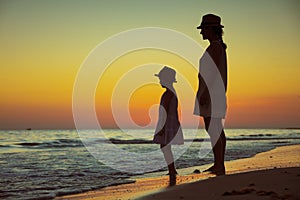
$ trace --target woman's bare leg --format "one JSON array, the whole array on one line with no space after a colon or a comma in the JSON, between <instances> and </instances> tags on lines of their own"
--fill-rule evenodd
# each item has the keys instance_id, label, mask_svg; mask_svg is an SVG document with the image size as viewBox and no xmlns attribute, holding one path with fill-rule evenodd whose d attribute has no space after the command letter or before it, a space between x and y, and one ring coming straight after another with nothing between
<instances>
[{"instance_id":1,"label":"woman's bare leg","mask_svg":"<svg viewBox=\"0 0 300 200\"><path fill-rule=\"evenodd\" d=\"M222 175L225 174L224 158L225 154L226 142L225 131L224 133L223 127L221 130L222 125L221 118L220 121L216 121L218 120L211 121L211 118L206 117L204 118L205 128L206 130L210 136L214 158L214 165L205 171L209 171L218 175ZM216 124L216 123L220 123L221 124ZM208 127L212 126L211 127L211 128Z\"/></svg>"}]
</instances>

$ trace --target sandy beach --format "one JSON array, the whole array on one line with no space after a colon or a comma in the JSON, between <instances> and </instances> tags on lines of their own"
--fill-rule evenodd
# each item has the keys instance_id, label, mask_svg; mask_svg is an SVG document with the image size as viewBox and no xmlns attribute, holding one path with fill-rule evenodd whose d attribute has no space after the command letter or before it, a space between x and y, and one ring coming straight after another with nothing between
<instances>
[{"instance_id":1,"label":"sandy beach","mask_svg":"<svg viewBox=\"0 0 300 200\"><path fill-rule=\"evenodd\" d=\"M208 167L208 165L199 166L178 170L179 174L177 178L177 186L168 188L168 177L159 173L154 173L148 178L137 178L135 183L112 186L101 189L78 194L65 196L55 198L58 199L83 200L84 199L105 200L152 199L300 199L300 145L292 145L279 147L270 151L257 154L253 157L225 162L227 172L226 176L215 177L207 173L193 174L192 172L196 169L202 171Z\"/></svg>"}]
</instances>

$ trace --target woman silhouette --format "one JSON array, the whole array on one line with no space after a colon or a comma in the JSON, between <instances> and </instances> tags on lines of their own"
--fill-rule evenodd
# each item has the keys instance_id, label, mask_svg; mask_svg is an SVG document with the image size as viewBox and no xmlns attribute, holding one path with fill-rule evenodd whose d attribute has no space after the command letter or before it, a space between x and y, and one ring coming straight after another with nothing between
<instances>
[{"instance_id":1,"label":"woman silhouette","mask_svg":"<svg viewBox=\"0 0 300 200\"><path fill-rule=\"evenodd\" d=\"M224 175L225 171L224 158L225 154L226 140L223 124L225 118L226 112L227 71L226 45L222 39L223 30L221 29L224 27L221 23L221 17L211 14L203 15L201 24L196 28L201 30L200 34L201 34L204 40L208 40L210 44L203 55L200 60L200 68L198 76L199 82L199 87L197 92L195 105L194 114L203 117L206 131L207 131L210 137L214 156L214 165L204 171L219 175Z\"/></svg>"},{"instance_id":2,"label":"woman silhouette","mask_svg":"<svg viewBox=\"0 0 300 200\"><path fill-rule=\"evenodd\" d=\"M160 81L161 86L166 89L166 90L161 97L160 104L159 113L159 117L154 136L153 141L154 143L159 144L162 151L164 155L165 160L168 166L169 174L169 185L172 186L176 185L176 176L177 172L175 167L173 154L171 149L171 145L180 145L184 143L182 129L178 117L178 101L175 89L174 90L173 83L177 81L175 77L176 73L174 69L164 66L162 70L154 76L158 76Z\"/></svg>"}]
</instances>

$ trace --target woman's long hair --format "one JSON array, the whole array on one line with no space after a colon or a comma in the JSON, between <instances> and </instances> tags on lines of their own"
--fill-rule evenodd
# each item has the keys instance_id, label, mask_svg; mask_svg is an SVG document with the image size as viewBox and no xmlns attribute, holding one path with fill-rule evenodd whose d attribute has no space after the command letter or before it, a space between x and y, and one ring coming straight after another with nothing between
<instances>
[{"instance_id":1,"label":"woman's long hair","mask_svg":"<svg viewBox=\"0 0 300 200\"><path fill-rule=\"evenodd\" d=\"M213 30L218 37L220 40L221 38L222 45L225 50L227 47L227 46L223 41L223 37L222 39L223 33L224 33L222 28L220 27L212 27Z\"/></svg>"}]
</instances>

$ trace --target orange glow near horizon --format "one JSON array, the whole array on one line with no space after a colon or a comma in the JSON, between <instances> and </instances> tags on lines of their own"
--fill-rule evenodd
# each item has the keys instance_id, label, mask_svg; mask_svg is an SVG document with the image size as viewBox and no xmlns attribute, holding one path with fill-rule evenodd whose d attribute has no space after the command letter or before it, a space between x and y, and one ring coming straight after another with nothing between
<instances>
[{"instance_id":1,"label":"orange glow near horizon","mask_svg":"<svg viewBox=\"0 0 300 200\"><path fill-rule=\"evenodd\" d=\"M158 78L154 76L165 64L177 70L178 83L173 84L179 95L184 94L186 90L189 91L190 98L184 101L179 100L184 105L190 104L194 101L192 92L194 91L197 86L197 70L181 57L165 51L150 49L131 52L119 58L110 65L100 79L96 93L96 107L100 124L104 124L100 121L107 121L107 118L102 118L105 112L113 122L113 115L109 108L115 106L118 111L118 115L124 115L124 118L131 118L136 125L141 126L151 125L151 127L155 126L154 122L157 118L157 108L151 113L155 116L149 116L150 108L158 105L161 96L164 90L160 86ZM130 116L125 116L126 110L129 109ZM111 105L113 100L117 103L115 105ZM190 84L189 88L187 84Z\"/></svg>"}]
</instances>

